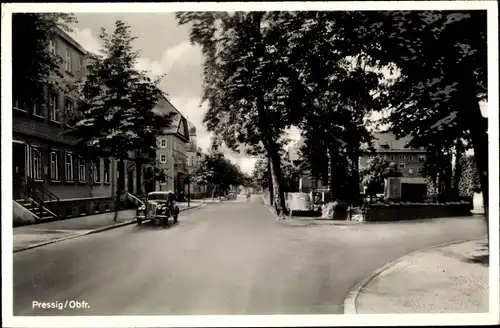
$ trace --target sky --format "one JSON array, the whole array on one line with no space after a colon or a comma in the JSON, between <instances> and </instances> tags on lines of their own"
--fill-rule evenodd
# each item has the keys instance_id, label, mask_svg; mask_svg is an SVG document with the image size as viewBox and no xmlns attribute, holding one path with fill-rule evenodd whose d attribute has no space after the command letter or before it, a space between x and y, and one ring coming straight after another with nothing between
<instances>
[{"instance_id":1,"label":"sky","mask_svg":"<svg viewBox=\"0 0 500 328\"><path fill-rule=\"evenodd\" d=\"M97 52L101 47L99 36L101 28L105 28L108 33L113 33L116 20L122 20L131 26L132 35L137 37L134 44L135 49L141 51L141 56L137 64L138 68L149 71L156 76L166 74L160 86L163 91L167 93L171 102L197 129L197 144L205 150L210 147L210 135L202 124L203 116L206 110L206 106L200 107L200 99L202 91L202 70L203 58L199 46L191 45L189 39L189 25L178 26L173 13L159 13L155 14L147 13L76 13L78 23L72 25L74 31L71 36L88 51ZM256 159L240 154L235 153L223 147L222 151L232 162L240 166L244 172L250 173L253 169ZM292 138L298 138L298 132L294 131Z\"/></svg>"}]
</instances>

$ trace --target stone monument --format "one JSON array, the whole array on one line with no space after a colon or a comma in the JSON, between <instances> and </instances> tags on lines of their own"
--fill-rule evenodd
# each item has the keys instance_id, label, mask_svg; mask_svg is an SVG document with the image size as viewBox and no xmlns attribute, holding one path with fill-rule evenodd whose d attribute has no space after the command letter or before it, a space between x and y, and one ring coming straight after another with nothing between
<instances>
[{"instance_id":1,"label":"stone monument","mask_svg":"<svg viewBox=\"0 0 500 328\"><path fill-rule=\"evenodd\" d=\"M384 200L390 200L401 199L402 195L401 182L402 173L397 170L397 165L392 162L389 166L384 173Z\"/></svg>"}]
</instances>

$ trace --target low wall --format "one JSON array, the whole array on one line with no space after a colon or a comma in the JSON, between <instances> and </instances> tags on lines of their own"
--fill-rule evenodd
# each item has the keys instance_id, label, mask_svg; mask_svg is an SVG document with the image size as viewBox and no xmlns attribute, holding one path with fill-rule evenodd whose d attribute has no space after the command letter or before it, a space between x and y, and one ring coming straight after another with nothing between
<instances>
[{"instance_id":1,"label":"low wall","mask_svg":"<svg viewBox=\"0 0 500 328\"><path fill-rule=\"evenodd\" d=\"M36 223L38 219L38 217L18 203L14 201L13 202L13 227L15 227L32 224Z\"/></svg>"},{"instance_id":2,"label":"low wall","mask_svg":"<svg viewBox=\"0 0 500 328\"><path fill-rule=\"evenodd\" d=\"M88 215L90 215L114 211L114 205L113 198L109 197L103 197L101 198L90 198L68 199L62 199L57 204L51 203L46 204L49 209L50 209L62 219L71 218ZM135 207L135 204L124 200L119 205L119 210Z\"/></svg>"},{"instance_id":3,"label":"low wall","mask_svg":"<svg viewBox=\"0 0 500 328\"><path fill-rule=\"evenodd\" d=\"M382 204L376 203L369 206L365 212L364 217L364 221L393 221L419 219L427 219L444 217L465 216L471 215L470 209L471 207L470 203L464 202L454 202L450 203L414 203Z\"/></svg>"}]
</instances>

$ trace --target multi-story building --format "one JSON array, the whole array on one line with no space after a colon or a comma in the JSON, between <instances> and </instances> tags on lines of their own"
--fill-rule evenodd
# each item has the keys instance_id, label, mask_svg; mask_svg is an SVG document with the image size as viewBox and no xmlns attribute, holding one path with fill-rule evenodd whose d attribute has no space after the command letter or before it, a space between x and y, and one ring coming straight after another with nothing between
<instances>
[{"instance_id":1,"label":"multi-story building","mask_svg":"<svg viewBox=\"0 0 500 328\"><path fill-rule=\"evenodd\" d=\"M171 190L181 197L184 193L184 178L188 172L187 167L186 144L190 141L188 122L186 118L182 115L180 111L173 106L168 99L162 98L155 108L156 112L165 114L174 113L171 126L165 130L164 134L158 137L158 149L156 152L156 159L157 167L165 173L166 177L165 182L156 182L156 190Z\"/></svg>"},{"instance_id":2,"label":"multi-story building","mask_svg":"<svg viewBox=\"0 0 500 328\"><path fill-rule=\"evenodd\" d=\"M97 165L90 166L78 157L75 148L78 140L63 135L63 131L67 128L69 113L74 109L76 102L76 96L68 91L50 90L47 86L44 91L44 101L40 103L30 103L22 98L22 92L15 92L13 102L13 198L27 207L33 204L33 199L42 200L52 204L52 216L67 216L57 210L65 204L74 203L74 199L87 200L94 203L99 199L110 200L114 191L115 171L115 162L111 159L100 159ZM85 76L87 51L61 29L50 39L50 51L60 56L63 60L60 71L63 75L62 79L54 73L51 78L58 79L61 85L72 83L77 79ZM70 208L73 214L75 210Z\"/></svg>"},{"instance_id":3,"label":"multi-story building","mask_svg":"<svg viewBox=\"0 0 500 328\"><path fill-rule=\"evenodd\" d=\"M404 178L415 178L423 181L422 174L422 169L427 157L427 151L423 148L406 148L407 144L412 140L408 137L397 139L393 133L389 132L384 132L382 133L375 133L373 145L375 149L375 154L366 155L361 157L359 161L359 168L360 170L367 165L369 158L376 156L382 156L390 162L396 163L398 169L403 175Z\"/></svg>"}]
</instances>

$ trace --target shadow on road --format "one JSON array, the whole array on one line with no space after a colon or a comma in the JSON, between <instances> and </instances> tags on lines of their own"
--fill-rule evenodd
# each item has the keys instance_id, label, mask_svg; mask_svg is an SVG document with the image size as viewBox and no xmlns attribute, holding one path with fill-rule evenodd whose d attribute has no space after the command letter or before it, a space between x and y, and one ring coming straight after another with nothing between
<instances>
[{"instance_id":1,"label":"shadow on road","mask_svg":"<svg viewBox=\"0 0 500 328\"><path fill-rule=\"evenodd\" d=\"M152 221L146 221L139 225L135 223L134 232L146 231L163 230L171 229L176 227L181 223L179 222L174 224L173 222L169 221L167 226L164 229L161 223L156 223Z\"/></svg>"},{"instance_id":2,"label":"shadow on road","mask_svg":"<svg viewBox=\"0 0 500 328\"><path fill-rule=\"evenodd\" d=\"M475 252L475 254L469 257L464 260L465 262L470 263L480 264L484 266L489 266L489 247L488 242L483 242L478 245L478 246Z\"/></svg>"}]
</instances>

